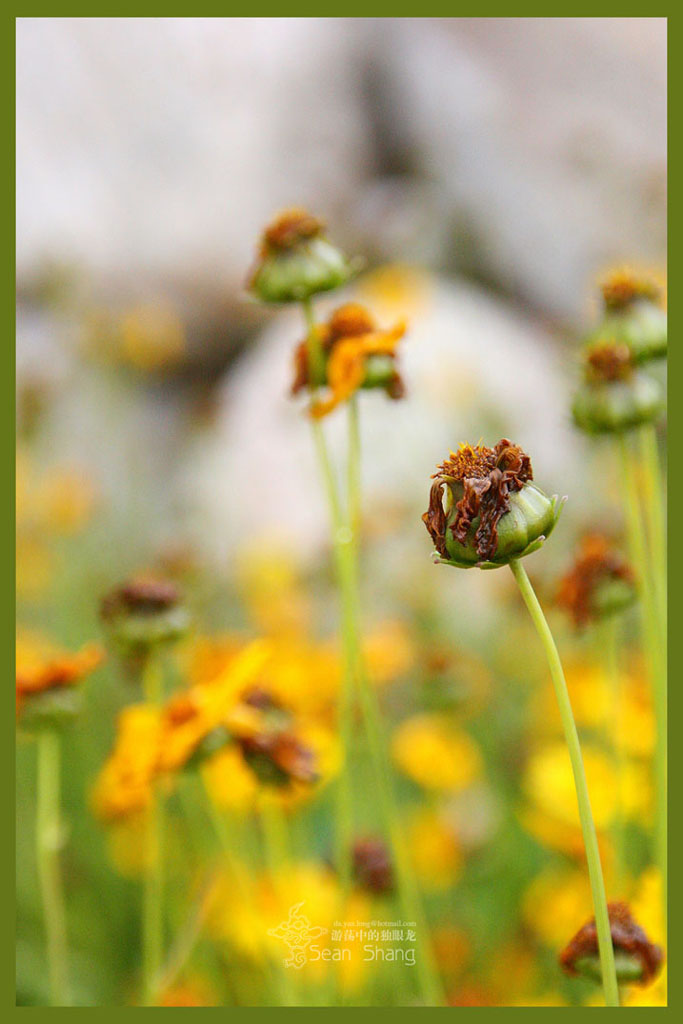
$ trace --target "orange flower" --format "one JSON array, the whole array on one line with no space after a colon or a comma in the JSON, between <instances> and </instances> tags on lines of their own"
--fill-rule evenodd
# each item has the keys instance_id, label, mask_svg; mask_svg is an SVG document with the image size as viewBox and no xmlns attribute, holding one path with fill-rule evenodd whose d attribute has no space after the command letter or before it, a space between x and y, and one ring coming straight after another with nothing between
<instances>
[{"instance_id":1,"label":"orange flower","mask_svg":"<svg viewBox=\"0 0 683 1024\"><path fill-rule=\"evenodd\" d=\"M391 398L401 398L404 392L403 383L395 365L397 342L405 335L406 325L402 320L387 330L379 329L370 313L360 304L347 304L335 310L328 322L316 327L316 338L325 361L325 371L322 379L309 380L309 354L307 341L300 342L295 354L295 378L292 388L293 395L306 387L327 385L331 393L327 399L314 401L311 407L311 415L317 419L324 417L349 398L361 387L382 387Z\"/></svg>"},{"instance_id":2,"label":"orange flower","mask_svg":"<svg viewBox=\"0 0 683 1024\"><path fill-rule=\"evenodd\" d=\"M104 658L104 652L97 644L88 644L74 654L54 646L35 634L23 633L17 639L16 666L16 702L18 711L27 697L56 688L75 685L98 666Z\"/></svg>"}]
</instances>

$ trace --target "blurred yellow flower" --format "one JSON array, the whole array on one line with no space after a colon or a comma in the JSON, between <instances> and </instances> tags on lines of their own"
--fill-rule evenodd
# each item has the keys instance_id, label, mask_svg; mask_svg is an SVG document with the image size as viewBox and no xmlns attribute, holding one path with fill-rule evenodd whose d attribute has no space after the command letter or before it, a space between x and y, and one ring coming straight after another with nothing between
<instances>
[{"instance_id":1,"label":"blurred yellow flower","mask_svg":"<svg viewBox=\"0 0 683 1024\"><path fill-rule=\"evenodd\" d=\"M535 877L525 892L522 903L522 917L529 930L548 948L557 952L565 946L569 939L592 913L592 902L589 882L586 870L569 867L552 866Z\"/></svg>"},{"instance_id":2,"label":"blurred yellow flower","mask_svg":"<svg viewBox=\"0 0 683 1024\"><path fill-rule=\"evenodd\" d=\"M145 810L151 805L154 781L158 773L161 736L161 716L159 710L147 705L139 704L128 707L120 713L117 724L117 736L112 752L102 768L93 790L93 805L96 813L102 820L109 821Z\"/></svg>"},{"instance_id":3,"label":"blurred yellow flower","mask_svg":"<svg viewBox=\"0 0 683 1024\"><path fill-rule=\"evenodd\" d=\"M119 327L120 341L120 357L136 369L146 372L153 372L177 364L184 357L186 350L186 340L184 326L176 310L164 302L155 302L133 307L122 316Z\"/></svg>"},{"instance_id":4,"label":"blurred yellow flower","mask_svg":"<svg viewBox=\"0 0 683 1024\"><path fill-rule=\"evenodd\" d=\"M482 769L482 759L477 744L464 732L454 727L446 716L425 713L414 716L406 720L395 730L392 741L393 756L400 769L413 780L428 790L456 790L466 787L478 777Z\"/></svg>"},{"instance_id":5,"label":"blurred yellow flower","mask_svg":"<svg viewBox=\"0 0 683 1024\"><path fill-rule=\"evenodd\" d=\"M311 603L303 587L295 562L284 553L287 545L283 541L265 537L250 545L239 555L236 570L237 583L250 618L254 625L267 636L301 638L309 627L311 616Z\"/></svg>"},{"instance_id":6,"label":"blurred yellow flower","mask_svg":"<svg viewBox=\"0 0 683 1024\"><path fill-rule=\"evenodd\" d=\"M322 983L331 971L338 971L345 991L356 991L369 968L363 961L362 937L338 936L334 922L369 922L373 916L368 896L356 890L342 903L338 882L332 870L317 863L305 861L283 865L275 875L247 873L241 866L239 880L233 875L224 875L216 885L211 904L209 927L213 934L228 941L243 955L260 962L282 963L291 953L282 933L291 911L300 905L300 914L308 920L312 937L306 946L304 961L295 975L314 983ZM341 950L344 958L335 962L330 958L335 948Z\"/></svg>"},{"instance_id":7,"label":"blurred yellow flower","mask_svg":"<svg viewBox=\"0 0 683 1024\"><path fill-rule=\"evenodd\" d=\"M532 754L526 767L523 785L527 803L520 813L521 819L527 829L543 842L573 855L581 855L582 846L579 819L569 755L563 742L559 741L544 746ZM618 787L614 767L608 755L597 747L583 743L583 757L596 827L601 832L606 831L612 824L618 812L647 826L651 818L652 800L651 782L644 766L634 762L625 763Z\"/></svg>"},{"instance_id":8,"label":"blurred yellow flower","mask_svg":"<svg viewBox=\"0 0 683 1024\"><path fill-rule=\"evenodd\" d=\"M452 887L460 876L463 864L463 858L459 842L453 828L443 816L436 811L423 809L412 817L407 827L407 839L410 852L418 877L425 888L437 890Z\"/></svg>"},{"instance_id":9,"label":"blurred yellow flower","mask_svg":"<svg viewBox=\"0 0 683 1024\"><path fill-rule=\"evenodd\" d=\"M363 647L366 666L371 682L382 685L408 673L415 661L415 649L409 626L402 620L385 620L368 631L364 638Z\"/></svg>"},{"instance_id":10,"label":"blurred yellow flower","mask_svg":"<svg viewBox=\"0 0 683 1024\"><path fill-rule=\"evenodd\" d=\"M377 310L379 316L383 318L398 316L409 320L428 311L432 303L433 291L433 283L429 274L422 268L406 264L394 263L383 265L363 275L356 287L357 292L361 299Z\"/></svg>"}]
</instances>

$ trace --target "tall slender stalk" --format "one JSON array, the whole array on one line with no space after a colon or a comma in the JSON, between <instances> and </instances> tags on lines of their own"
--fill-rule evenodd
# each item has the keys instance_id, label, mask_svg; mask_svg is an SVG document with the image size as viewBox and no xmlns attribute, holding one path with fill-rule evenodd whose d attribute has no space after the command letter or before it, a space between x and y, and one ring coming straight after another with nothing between
<instances>
[{"instance_id":1,"label":"tall slender stalk","mask_svg":"<svg viewBox=\"0 0 683 1024\"><path fill-rule=\"evenodd\" d=\"M351 594L352 552L353 534L346 523L337 484L327 448L322 426L318 420L312 420L311 424L316 452L329 509L336 574L340 584L343 670L339 707L339 728L343 757L343 763L336 791L336 825L334 845L335 864L338 872L343 904L350 892L352 869L353 809L349 756L352 733L355 683L355 635L356 625ZM302 303L307 331L309 365L315 368L320 357L316 344L315 323L310 297Z\"/></svg>"},{"instance_id":2,"label":"tall slender stalk","mask_svg":"<svg viewBox=\"0 0 683 1024\"><path fill-rule=\"evenodd\" d=\"M357 402L354 397L349 404L349 430L346 515L339 497L320 424L313 420L313 431L326 489L332 524L335 561L341 602L344 661L344 677L340 707L340 731L345 757L345 768L338 792L338 826L336 847L342 892L349 891L351 875L352 807L348 767L355 695L357 691L377 784L377 797L390 841L397 874L399 900L404 918L415 922L423 944L417 962L418 981L423 998L428 1005L444 1005L444 994L429 942L428 929L413 868L399 824L399 811L393 788L392 770L383 732L377 698L364 672L360 642L360 621L357 552L358 525L360 514L360 434ZM311 300L303 303L308 333L310 366L316 366L317 353Z\"/></svg>"},{"instance_id":3,"label":"tall slender stalk","mask_svg":"<svg viewBox=\"0 0 683 1024\"><path fill-rule=\"evenodd\" d=\"M660 872L662 888L662 914L666 934L668 857L667 846L668 825L667 732L667 673L665 640L666 634L666 622L657 593L658 567L649 555L634 458L627 436L622 434L619 438L622 476L624 480L628 537L631 555L638 578L645 651L651 681L656 728L655 759L654 767L656 796L655 859Z\"/></svg>"},{"instance_id":4,"label":"tall slender stalk","mask_svg":"<svg viewBox=\"0 0 683 1024\"><path fill-rule=\"evenodd\" d=\"M571 762L588 867L600 957L603 988L606 1006L619 1006L619 995L604 882L597 839L579 740L563 670L557 649L551 632L521 560L517 559L510 562L510 566L546 654L554 687Z\"/></svg>"},{"instance_id":5,"label":"tall slender stalk","mask_svg":"<svg viewBox=\"0 0 683 1024\"><path fill-rule=\"evenodd\" d=\"M66 1006L70 1004L68 982L68 952L65 907L59 858L62 835L62 827L60 809L60 773L61 755L59 734L52 730L46 730L39 735L37 743L38 764L36 818L36 850L46 938L49 986L51 1006Z\"/></svg>"},{"instance_id":6,"label":"tall slender stalk","mask_svg":"<svg viewBox=\"0 0 683 1024\"><path fill-rule=\"evenodd\" d=\"M163 906L163 835L164 827L162 797L153 791L150 806L147 812L145 840L146 848L146 869L144 882L142 920L143 997L144 1005L149 1006L155 1005L158 993L157 986L161 971L164 945ZM145 700L153 707L160 707L163 697L163 682L161 668L157 655L152 650L145 660L142 683Z\"/></svg>"},{"instance_id":7,"label":"tall slender stalk","mask_svg":"<svg viewBox=\"0 0 683 1024\"><path fill-rule=\"evenodd\" d=\"M624 761L621 733L621 710L623 697L619 661L619 630L620 616L612 615L602 624L598 634L604 664L607 694L605 719L603 725L606 745L611 759L614 779L614 805L615 809L613 829L614 863L615 888L620 889L626 880L623 783Z\"/></svg>"},{"instance_id":8,"label":"tall slender stalk","mask_svg":"<svg viewBox=\"0 0 683 1024\"><path fill-rule=\"evenodd\" d=\"M644 510L649 534L653 582L658 613L665 643L667 568L664 505L664 492L655 424L650 423L642 426L639 432L640 454L644 486Z\"/></svg>"}]
</instances>

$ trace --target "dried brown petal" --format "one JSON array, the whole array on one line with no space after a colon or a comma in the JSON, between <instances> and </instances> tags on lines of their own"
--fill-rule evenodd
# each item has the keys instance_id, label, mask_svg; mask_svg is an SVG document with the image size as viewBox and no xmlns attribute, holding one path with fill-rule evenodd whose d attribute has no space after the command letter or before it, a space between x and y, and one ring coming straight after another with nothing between
<instances>
[{"instance_id":1,"label":"dried brown petal","mask_svg":"<svg viewBox=\"0 0 683 1024\"><path fill-rule=\"evenodd\" d=\"M641 965L642 973L639 983L645 985L656 977L664 961L664 954L660 947L650 942L642 928L634 920L627 905L622 902L608 903L608 911L612 941L615 951L621 951L635 958ZM577 932L560 955L559 960L562 967L570 975L577 975L576 963L585 957L599 956L599 951L595 921L593 918Z\"/></svg>"},{"instance_id":2,"label":"dried brown petal","mask_svg":"<svg viewBox=\"0 0 683 1024\"><path fill-rule=\"evenodd\" d=\"M450 527L454 537L460 544L465 544L474 519L478 516L480 521L474 539L475 547L481 559L489 559L497 552L497 524L509 507L509 495L521 489L524 483L532 479L533 475L530 459L520 447L504 438L494 447L462 445L439 467L435 476L437 482L431 489L429 511L422 517L439 553L445 557L445 544L444 537L446 518L441 505L441 489L444 483L462 483L463 495L456 504L456 515Z\"/></svg>"}]
</instances>

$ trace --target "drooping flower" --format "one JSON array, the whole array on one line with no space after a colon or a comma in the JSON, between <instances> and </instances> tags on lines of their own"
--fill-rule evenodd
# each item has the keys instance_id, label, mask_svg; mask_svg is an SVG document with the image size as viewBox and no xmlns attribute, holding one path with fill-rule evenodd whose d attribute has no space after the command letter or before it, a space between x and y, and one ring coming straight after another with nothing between
<instances>
[{"instance_id":1,"label":"drooping flower","mask_svg":"<svg viewBox=\"0 0 683 1024\"><path fill-rule=\"evenodd\" d=\"M496 568L539 548L557 523L561 507L557 497L549 498L534 484L530 459L520 447L504 438L493 448L463 444L438 467L430 493L429 508L422 518L435 546L440 561L462 567ZM444 509L444 487L446 491L446 505Z\"/></svg>"},{"instance_id":2,"label":"drooping flower","mask_svg":"<svg viewBox=\"0 0 683 1024\"><path fill-rule=\"evenodd\" d=\"M636 597L635 579L632 570L626 561L604 536L590 533L582 538L576 558L570 570L561 578L557 598L558 604L570 614L576 626L583 626L593 620L597 620L616 613L633 603Z\"/></svg>"},{"instance_id":3,"label":"drooping flower","mask_svg":"<svg viewBox=\"0 0 683 1024\"><path fill-rule=\"evenodd\" d=\"M665 958L661 947L650 942L646 934L633 918L627 904L619 902L607 904L618 979L622 983L648 984L656 978L662 967ZM585 975L597 981L602 979L595 922L592 918L572 938L559 957L563 969L570 975Z\"/></svg>"},{"instance_id":4,"label":"drooping flower","mask_svg":"<svg viewBox=\"0 0 683 1024\"><path fill-rule=\"evenodd\" d=\"M310 347L308 339L301 342L295 351L295 375L291 390L294 395L305 389L327 387L331 393L326 399L313 401L310 412L316 419L325 416L360 389L382 389L391 399L400 399L404 393L404 386L396 365L398 343L406 331L406 323L400 322L388 329L380 329L369 311L359 304L349 303L334 311L328 321L314 327L316 345L321 357L311 371Z\"/></svg>"},{"instance_id":5,"label":"drooping flower","mask_svg":"<svg viewBox=\"0 0 683 1024\"><path fill-rule=\"evenodd\" d=\"M257 259L248 277L247 287L255 297L266 303L284 303L304 300L317 293L332 290L346 283L356 270L356 265L326 239L324 223L304 209L295 207L281 211L264 230Z\"/></svg>"}]
</instances>

